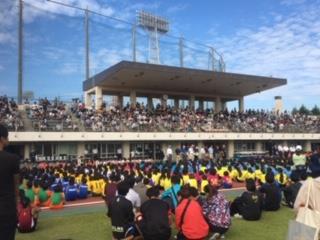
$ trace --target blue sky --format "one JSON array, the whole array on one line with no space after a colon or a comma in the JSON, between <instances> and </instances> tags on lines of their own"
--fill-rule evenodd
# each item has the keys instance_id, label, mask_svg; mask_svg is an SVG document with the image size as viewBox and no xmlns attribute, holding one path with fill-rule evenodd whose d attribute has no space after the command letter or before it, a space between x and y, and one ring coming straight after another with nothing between
<instances>
[{"instance_id":1,"label":"blue sky","mask_svg":"<svg viewBox=\"0 0 320 240\"><path fill-rule=\"evenodd\" d=\"M288 85L283 87L250 96L245 98L245 108L272 109L274 103L273 96L282 95L286 109L304 104L311 108L316 104L320 105L320 0L234 0L214 1L210 0L194 1L147 0L143 1L115 0L64 0L63 2L84 8L88 6L91 10L131 22L135 19L135 10L145 10L165 17L171 21L170 36L182 36L187 39L212 46L225 57L227 71L241 73L288 78ZM34 91L36 97L59 97L64 98L81 97L82 83L84 77L84 52L83 13L42 0L25 0L25 14L24 89ZM130 26L103 17L91 16L90 23L91 55L91 75L123 59L131 60ZM17 2L13 0L0 0L0 93L15 97L17 89ZM187 67L208 68L208 49L193 43L188 43L185 52L185 60ZM163 64L178 65L178 39L170 37L163 37L160 44L161 50L161 60ZM137 39L138 60L144 62L147 58L148 39L140 29Z\"/></svg>"}]
</instances>

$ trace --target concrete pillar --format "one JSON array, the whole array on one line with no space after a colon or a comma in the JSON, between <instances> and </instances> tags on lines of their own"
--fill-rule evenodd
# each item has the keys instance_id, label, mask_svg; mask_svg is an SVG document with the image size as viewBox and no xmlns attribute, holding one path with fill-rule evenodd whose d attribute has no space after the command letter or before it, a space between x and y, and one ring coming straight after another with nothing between
<instances>
[{"instance_id":1,"label":"concrete pillar","mask_svg":"<svg viewBox=\"0 0 320 240\"><path fill-rule=\"evenodd\" d=\"M91 93L90 95L88 91L85 91L84 94L84 103L86 108L91 108L92 106L92 98Z\"/></svg>"},{"instance_id":2,"label":"concrete pillar","mask_svg":"<svg viewBox=\"0 0 320 240\"><path fill-rule=\"evenodd\" d=\"M244 111L244 97L240 97L238 101L239 105L239 111L242 112Z\"/></svg>"},{"instance_id":3,"label":"concrete pillar","mask_svg":"<svg viewBox=\"0 0 320 240\"><path fill-rule=\"evenodd\" d=\"M179 98L174 98L174 108L177 109L179 108Z\"/></svg>"},{"instance_id":4,"label":"concrete pillar","mask_svg":"<svg viewBox=\"0 0 320 240\"><path fill-rule=\"evenodd\" d=\"M133 89L130 93L130 101L131 107L135 107L136 105L136 91L134 90Z\"/></svg>"},{"instance_id":5,"label":"concrete pillar","mask_svg":"<svg viewBox=\"0 0 320 240\"><path fill-rule=\"evenodd\" d=\"M24 159L29 159L30 157L30 144L25 144L24 147Z\"/></svg>"},{"instance_id":6,"label":"concrete pillar","mask_svg":"<svg viewBox=\"0 0 320 240\"><path fill-rule=\"evenodd\" d=\"M79 142L77 146L77 155L78 157L86 155L84 154L85 150L85 143L83 142Z\"/></svg>"},{"instance_id":7,"label":"concrete pillar","mask_svg":"<svg viewBox=\"0 0 320 240\"><path fill-rule=\"evenodd\" d=\"M127 140L126 142L123 142L122 146L123 152L123 156L124 158L129 159L130 157L130 144Z\"/></svg>"},{"instance_id":8,"label":"concrete pillar","mask_svg":"<svg viewBox=\"0 0 320 240\"><path fill-rule=\"evenodd\" d=\"M101 108L103 101L102 88L100 87L95 87L95 109L98 110Z\"/></svg>"},{"instance_id":9,"label":"concrete pillar","mask_svg":"<svg viewBox=\"0 0 320 240\"><path fill-rule=\"evenodd\" d=\"M199 108L200 110L204 110L204 101L203 100L199 100Z\"/></svg>"},{"instance_id":10,"label":"concrete pillar","mask_svg":"<svg viewBox=\"0 0 320 240\"><path fill-rule=\"evenodd\" d=\"M163 107L167 107L167 105L168 95L163 95L161 98L161 106Z\"/></svg>"},{"instance_id":11,"label":"concrete pillar","mask_svg":"<svg viewBox=\"0 0 320 240\"><path fill-rule=\"evenodd\" d=\"M191 95L189 101L189 105L190 109L194 110L195 106L195 96L193 95Z\"/></svg>"},{"instance_id":12,"label":"concrete pillar","mask_svg":"<svg viewBox=\"0 0 320 240\"><path fill-rule=\"evenodd\" d=\"M227 109L227 103L228 102L224 101L222 103L222 109L223 111Z\"/></svg>"},{"instance_id":13,"label":"concrete pillar","mask_svg":"<svg viewBox=\"0 0 320 240\"><path fill-rule=\"evenodd\" d=\"M283 106L282 97L280 96L275 96L275 106L274 110L276 114L281 114L282 112Z\"/></svg>"},{"instance_id":14,"label":"concrete pillar","mask_svg":"<svg viewBox=\"0 0 320 240\"><path fill-rule=\"evenodd\" d=\"M215 102L215 112L220 112L222 109L221 98L220 97L216 97Z\"/></svg>"},{"instance_id":15,"label":"concrete pillar","mask_svg":"<svg viewBox=\"0 0 320 240\"><path fill-rule=\"evenodd\" d=\"M263 142L261 141L256 141L255 144L255 150L259 152L262 152L263 150Z\"/></svg>"},{"instance_id":16,"label":"concrete pillar","mask_svg":"<svg viewBox=\"0 0 320 240\"><path fill-rule=\"evenodd\" d=\"M154 108L153 103L153 98L150 96L148 96L147 99L148 110L152 110Z\"/></svg>"},{"instance_id":17,"label":"concrete pillar","mask_svg":"<svg viewBox=\"0 0 320 240\"><path fill-rule=\"evenodd\" d=\"M117 106L121 108L123 108L123 96L119 95L117 97Z\"/></svg>"},{"instance_id":18,"label":"concrete pillar","mask_svg":"<svg viewBox=\"0 0 320 240\"><path fill-rule=\"evenodd\" d=\"M307 152L311 152L312 150L312 145L310 140L306 140L304 143L303 150Z\"/></svg>"},{"instance_id":19,"label":"concrete pillar","mask_svg":"<svg viewBox=\"0 0 320 240\"><path fill-rule=\"evenodd\" d=\"M233 158L234 154L234 142L233 140L229 140L228 142L227 151L227 157L228 159Z\"/></svg>"}]
</instances>

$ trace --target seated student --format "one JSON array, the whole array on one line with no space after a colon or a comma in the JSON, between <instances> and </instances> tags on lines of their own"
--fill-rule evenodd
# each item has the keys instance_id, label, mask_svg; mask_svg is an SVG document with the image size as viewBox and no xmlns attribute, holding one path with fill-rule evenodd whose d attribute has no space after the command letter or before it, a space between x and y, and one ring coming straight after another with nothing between
<instances>
[{"instance_id":1,"label":"seated student","mask_svg":"<svg viewBox=\"0 0 320 240\"><path fill-rule=\"evenodd\" d=\"M208 179L207 181L207 176L203 174L202 177L201 183L200 186L200 191L201 195L204 195L205 193L205 185L206 187L209 183Z\"/></svg>"},{"instance_id":2,"label":"seated student","mask_svg":"<svg viewBox=\"0 0 320 240\"><path fill-rule=\"evenodd\" d=\"M246 173L245 175L246 171L244 170L242 171L238 165L236 168L236 169L238 173L236 179L237 182L244 182L246 178Z\"/></svg>"},{"instance_id":3,"label":"seated student","mask_svg":"<svg viewBox=\"0 0 320 240\"><path fill-rule=\"evenodd\" d=\"M195 178L194 174L189 174L189 178L188 185L189 183L190 187L194 187L194 188L198 189L198 183L196 179Z\"/></svg>"},{"instance_id":4,"label":"seated student","mask_svg":"<svg viewBox=\"0 0 320 240\"><path fill-rule=\"evenodd\" d=\"M178 204L178 192L179 192L181 188L180 183L180 178L176 175L174 175L171 177L172 187L168 189L162 193L162 200L166 201L169 205L171 210L174 211Z\"/></svg>"},{"instance_id":5,"label":"seated student","mask_svg":"<svg viewBox=\"0 0 320 240\"><path fill-rule=\"evenodd\" d=\"M189 175L187 167L186 166L183 170L182 174L183 184L184 185L188 184L189 182Z\"/></svg>"},{"instance_id":6,"label":"seated student","mask_svg":"<svg viewBox=\"0 0 320 240\"><path fill-rule=\"evenodd\" d=\"M275 177L275 179L281 188L285 187L288 181L288 179L287 175L285 175L282 168L278 168L278 173Z\"/></svg>"},{"instance_id":7,"label":"seated student","mask_svg":"<svg viewBox=\"0 0 320 240\"><path fill-rule=\"evenodd\" d=\"M39 204L40 206L44 206L46 207L50 205L50 201L51 191L48 190L48 186L49 187L47 183L45 182L41 182L40 185L40 189L38 194Z\"/></svg>"},{"instance_id":8,"label":"seated student","mask_svg":"<svg viewBox=\"0 0 320 240\"><path fill-rule=\"evenodd\" d=\"M230 176L229 177L229 173L230 172L226 171L223 173L224 175L222 179L222 184L223 188L228 189L232 188L232 180Z\"/></svg>"},{"instance_id":9,"label":"seated student","mask_svg":"<svg viewBox=\"0 0 320 240\"><path fill-rule=\"evenodd\" d=\"M19 193L18 215L18 219L17 228L20 233L29 233L35 231L37 226L39 209L37 207L33 207L32 208L31 203L29 198L25 196L25 194L24 190L20 190Z\"/></svg>"},{"instance_id":10,"label":"seated student","mask_svg":"<svg viewBox=\"0 0 320 240\"><path fill-rule=\"evenodd\" d=\"M280 208L281 198L281 191L279 187L277 185L274 179L274 175L272 172L268 172L266 176L266 183L261 186L259 190L263 195L263 210L270 211L275 211L279 209Z\"/></svg>"},{"instance_id":11,"label":"seated student","mask_svg":"<svg viewBox=\"0 0 320 240\"><path fill-rule=\"evenodd\" d=\"M62 209L64 205L65 200L65 196L63 192L63 188L61 183L59 183L55 186L54 191L51 197L51 202L49 206L50 209Z\"/></svg>"},{"instance_id":12,"label":"seated student","mask_svg":"<svg viewBox=\"0 0 320 240\"><path fill-rule=\"evenodd\" d=\"M236 198L231 204L230 208L231 212L232 217L233 216L237 214L241 215L243 219L252 221L261 219L262 205L262 195L260 192L256 191L256 187L255 182L253 179L249 179L247 180L246 181L246 187L247 191L243 192L241 196Z\"/></svg>"},{"instance_id":13,"label":"seated student","mask_svg":"<svg viewBox=\"0 0 320 240\"><path fill-rule=\"evenodd\" d=\"M115 240L126 239L126 238L130 239L137 235L136 230L134 226L134 216L132 203L125 197L128 193L130 187L127 182L120 182L117 186L118 195L113 199L111 203L109 203L107 216L111 218L112 232L113 237Z\"/></svg>"},{"instance_id":14,"label":"seated student","mask_svg":"<svg viewBox=\"0 0 320 240\"><path fill-rule=\"evenodd\" d=\"M179 232L177 238L178 239L204 239L208 236L209 227L202 213L201 207L197 200L191 196L190 188L187 184L186 186L182 187L179 194L181 200L175 211L175 219L176 227Z\"/></svg>"},{"instance_id":15,"label":"seated student","mask_svg":"<svg viewBox=\"0 0 320 240\"><path fill-rule=\"evenodd\" d=\"M202 209L203 213L207 220L209 224L210 230L213 234L210 239L218 239L224 235L228 230L231 224L231 220L230 213L229 203L226 199L223 194L219 193L217 187L211 185L207 185L205 189L207 195L202 204Z\"/></svg>"},{"instance_id":16,"label":"seated student","mask_svg":"<svg viewBox=\"0 0 320 240\"><path fill-rule=\"evenodd\" d=\"M166 240L170 239L171 231L169 217L170 208L168 204L162 200L160 200L160 194L159 187L154 187L147 189L146 194L149 199L141 205L141 216L137 218L139 222L138 224L142 233L144 240L155 240L153 239L162 240Z\"/></svg>"},{"instance_id":17,"label":"seated student","mask_svg":"<svg viewBox=\"0 0 320 240\"><path fill-rule=\"evenodd\" d=\"M25 195L28 199L29 197L30 203L33 206L37 205L36 204L36 199L37 199L33 189L33 185L32 181L28 181L27 183L27 187L25 191Z\"/></svg>"},{"instance_id":18,"label":"seated student","mask_svg":"<svg viewBox=\"0 0 320 240\"><path fill-rule=\"evenodd\" d=\"M301 181L300 183L299 180L299 175L294 172L291 175L291 179L283 189L284 197L286 204L291 208L293 208L295 200L302 185Z\"/></svg>"},{"instance_id":19,"label":"seated student","mask_svg":"<svg viewBox=\"0 0 320 240\"><path fill-rule=\"evenodd\" d=\"M81 184L79 185L78 198L81 199L86 199L88 196L88 185L85 183L87 182L86 178L83 177L81 181Z\"/></svg>"},{"instance_id":20,"label":"seated student","mask_svg":"<svg viewBox=\"0 0 320 240\"><path fill-rule=\"evenodd\" d=\"M73 201L77 200L77 186L75 184L75 179L74 177L70 177L69 183L65 190L65 195L66 201Z\"/></svg>"},{"instance_id":21,"label":"seated student","mask_svg":"<svg viewBox=\"0 0 320 240\"><path fill-rule=\"evenodd\" d=\"M213 186L220 186L219 181L219 177L215 168L211 168L213 169L210 169L208 176L208 179L209 183Z\"/></svg>"}]
</instances>

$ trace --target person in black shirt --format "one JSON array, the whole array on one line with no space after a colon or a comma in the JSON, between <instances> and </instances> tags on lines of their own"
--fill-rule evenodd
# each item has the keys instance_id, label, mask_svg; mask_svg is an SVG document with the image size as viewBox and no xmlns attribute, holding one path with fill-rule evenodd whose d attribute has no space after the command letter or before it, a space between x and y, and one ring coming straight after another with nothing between
<instances>
[{"instance_id":1,"label":"person in black shirt","mask_svg":"<svg viewBox=\"0 0 320 240\"><path fill-rule=\"evenodd\" d=\"M137 235L135 230L134 223L134 216L132 203L128 200L125 197L129 191L129 185L125 182L120 182L117 186L118 195L114 198L108 209L108 215L111 219L112 231L114 239L122 239Z\"/></svg>"},{"instance_id":2,"label":"person in black shirt","mask_svg":"<svg viewBox=\"0 0 320 240\"><path fill-rule=\"evenodd\" d=\"M272 172L268 172L266 176L266 183L262 185L260 189L259 190L263 195L263 210L268 211L276 211L280 208L281 198L281 192L280 187L278 187L276 183L274 178L274 174Z\"/></svg>"},{"instance_id":3,"label":"person in black shirt","mask_svg":"<svg viewBox=\"0 0 320 240\"><path fill-rule=\"evenodd\" d=\"M19 193L18 187L19 183L19 157L13 154L4 151L4 149L9 143L8 134L8 130L4 126L0 124L0 239L10 240L14 240L15 236L15 232L17 220L17 205Z\"/></svg>"},{"instance_id":4,"label":"person in black shirt","mask_svg":"<svg viewBox=\"0 0 320 240\"><path fill-rule=\"evenodd\" d=\"M236 198L232 203L230 209L232 217L233 216L237 214L241 215L243 219L252 221L261 219L262 205L262 195L261 193L256 191L256 187L255 182L253 179L248 179L246 182L246 187L247 191L243 192L241 196Z\"/></svg>"},{"instance_id":5,"label":"person in black shirt","mask_svg":"<svg viewBox=\"0 0 320 240\"><path fill-rule=\"evenodd\" d=\"M287 205L291 208L293 208L295 200L302 185L299 181L300 179L298 174L294 172L290 175L291 180L287 185L287 186L283 188L284 198L285 201Z\"/></svg>"},{"instance_id":6,"label":"person in black shirt","mask_svg":"<svg viewBox=\"0 0 320 240\"><path fill-rule=\"evenodd\" d=\"M141 215L140 220L138 224L142 233L144 240L155 240L153 239L162 240L166 240L170 239L171 234L171 230L169 222L169 217L170 208L168 204L164 201L160 199L160 192L158 187L152 187L147 190L146 194L149 200L142 204L140 211L141 211Z\"/></svg>"}]
</instances>

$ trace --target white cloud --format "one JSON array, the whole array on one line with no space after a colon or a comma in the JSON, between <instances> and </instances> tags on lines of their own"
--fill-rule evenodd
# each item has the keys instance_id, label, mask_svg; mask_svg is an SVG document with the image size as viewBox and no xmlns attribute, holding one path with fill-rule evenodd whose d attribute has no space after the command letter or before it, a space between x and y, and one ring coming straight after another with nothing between
<instances>
[{"instance_id":1,"label":"white cloud","mask_svg":"<svg viewBox=\"0 0 320 240\"><path fill-rule=\"evenodd\" d=\"M288 106L293 103L301 101L296 96L307 96L316 99L320 99L320 50L319 46L320 30L320 20L319 15L320 9L320 5L313 5L305 6L298 11L286 17L282 16L277 18L273 25L262 26L257 29L240 29L233 37L216 39L214 44L219 50L224 52L225 59L227 63L227 71L268 76L280 77L288 79L288 85L280 88L261 93L269 97L269 102L276 95L282 95L288 102ZM260 95L254 95L249 97L250 101L254 101Z\"/></svg>"},{"instance_id":2,"label":"white cloud","mask_svg":"<svg viewBox=\"0 0 320 240\"><path fill-rule=\"evenodd\" d=\"M167 13L170 14L174 14L181 11L185 10L190 6L187 4L181 4L173 6L172 6L167 9Z\"/></svg>"},{"instance_id":3,"label":"white cloud","mask_svg":"<svg viewBox=\"0 0 320 240\"><path fill-rule=\"evenodd\" d=\"M288 6L302 4L306 2L306 0L281 0L280 3L280 4Z\"/></svg>"},{"instance_id":4,"label":"white cloud","mask_svg":"<svg viewBox=\"0 0 320 240\"><path fill-rule=\"evenodd\" d=\"M4 66L0 65L0 72L4 70Z\"/></svg>"}]
</instances>

